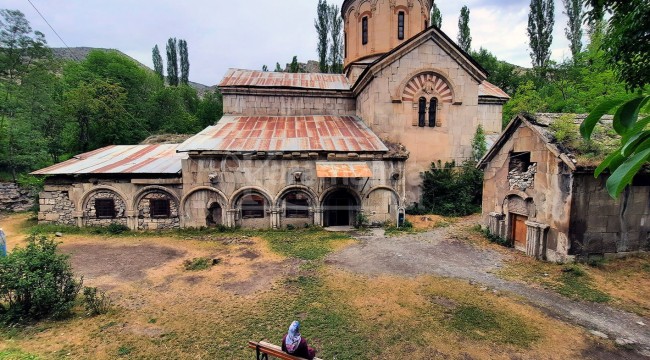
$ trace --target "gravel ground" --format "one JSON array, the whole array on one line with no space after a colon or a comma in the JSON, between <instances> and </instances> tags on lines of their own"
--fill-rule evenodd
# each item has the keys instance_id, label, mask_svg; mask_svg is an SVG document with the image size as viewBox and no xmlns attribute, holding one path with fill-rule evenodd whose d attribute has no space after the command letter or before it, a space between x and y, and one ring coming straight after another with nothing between
<instances>
[{"instance_id":1,"label":"gravel ground","mask_svg":"<svg viewBox=\"0 0 650 360\"><path fill-rule=\"evenodd\" d=\"M383 232L375 230L371 236L359 236L359 243L331 255L325 260L328 264L357 273L369 275L389 274L410 277L428 274L462 279L501 291L511 292L524 298L531 304L543 310L548 314L561 320L579 325L601 336L607 336L622 345L636 349L638 355L627 353L625 359L650 357L650 319L645 318L600 304L573 301L551 291L530 287L524 284L502 279L491 273L502 266L503 255L495 251L478 247L450 236L454 230L474 225L478 219L473 217L446 228L439 228L428 232L398 237L384 237Z\"/></svg>"}]
</instances>

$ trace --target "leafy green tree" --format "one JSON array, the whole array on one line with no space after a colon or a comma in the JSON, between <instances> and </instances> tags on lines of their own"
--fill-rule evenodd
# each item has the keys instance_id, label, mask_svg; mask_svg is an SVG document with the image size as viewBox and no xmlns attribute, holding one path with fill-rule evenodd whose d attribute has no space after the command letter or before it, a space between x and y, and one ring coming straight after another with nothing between
<instances>
[{"instance_id":1,"label":"leafy green tree","mask_svg":"<svg viewBox=\"0 0 650 360\"><path fill-rule=\"evenodd\" d=\"M432 8L430 21L431 25L438 27L436 28L441 28L442 22L442 17L440 9L437 6L435 2L434 1Z\"/></svg>"},{"instance_id":2,"label":"leafy green tree","mask_svg":"<svg viewBox=\"0 0 650 360\"><path fill-rule=\"evenodd\" d=\"M469 21L470 12L468 6L463 6L460 15L458 23L459 32L458 33L458 44L464 51L469 52L471 49L471 44L472 38L470 34Z\"/></svg>"},{"instance_id":3,"label":"leafy green tree","mask_svg":"<svg viewBox=\"0 0 650 360\"><path fill-rule=\"evenodd\" d=\"M320 73L328 73L328 58L330 26L331 12L326 0L319 0L317 7L317 17L314 22L314 25L318 36L317 49L319 60Z\"/></svg>"},{"instance_id":4,"label":"leafy green tree","mask_svg":"<svg viewBox=\"0 0 650 360\"><path fill-rule=\"evenodd\" d=\"M533 81L528 80L519 87L510 101L504 105L503 112L503 123L504 127L516 114L523 113L533 114L542 111L548 106L536 88Z\"/></svg>"},{"instance_id":5,"label":"leafy green tree","mask_svg":"<svg viewBox=\"0 0 650 360\"><path fill-rule=\"evenodd\" d=\"M487 150L487 146L485 133L483 129L482 125L479 124L477 128L474 136L472 140L472 157L475 162L477 162L486 154Z\"/></svg>"},{"instance_id":6,"label":"leafy green tree","mask_svg":"<svg viewBox=\"0 0 650 360\"><path fill-rule=\"evenodd\" d=\"M186 40L181 39L178 43L179 52L180 58L180 83L184 85L188 85L189 81L189 74L190 66L188 50L187 44Z\"/></svg>"},{"instance_id":7,"label":"leafy green tree","mask_svg":"<svg viewBox=\"0 0 650 360\"><path fill-rule=\"evenodd\" d=\"M178 58L177 51L177 42L176 38L169 38L166 49L167 59L167 80L169 85L173 86L177 86L179 83Z\"/></svg>"},{"instance_id":8,"label":"leafy green tree","mask_svg":"<svg viewBox=\"0 0 650 360\"><path fill-rule=\"evenodd\" d=\"M582 49L582 22L584 15L582 5L582 0L562 0L565 8L564 14L566 14L568 18L567 26L565 29L565 33L569 42L572 55L574 59L579 55Z\"/></svg>"},{"instance_id":9,"label":"leafy green tree","mask_svg":"<svg viewBox=\"0 0 650 360\"><path fill-rule=\"evenodd\" d=\"M496 56L491 53L485 48L481 47L478 51L472 51L471 56L489 72L488 81L497 86L509 94L513 94L523 80L523 76L518 73L516 66L504 61L498 60Z\"/></svg>"},{"instance_id":10,"label":"leafy green tree","mask_svg":"<svg viewBox=\"0 0 650 360\"><path fill-rule=\"evenodd\" d=\"M161 133L188 134L194 133L201 129L195 114L199 109L199 101L197 96L195 90L187 86L179 86L177 87L169 87L162 89L150 99L152 104L150 114L148 118L149 127L156 130Z\"/></svg>"},{"instance_id":11,"label":"leafy green tree","mask_svg":"<svg viewBox=\"0 0 650 360\"><path fill-rule=\"evenodd\" d=\"M219 90L206 92L198 104L197 118L199 123L202 128L213 125L220 120L223 115L223 96Z\"/></svg>"},{"instance_id":12,"label":"leafy green tree","mask_svg":"<svg viewBox=\"0 0 650 360\"><path fill-rule=\"evenodd\" d=\"M472 161L466 161L461 167L457 167L455 162L447 162L443 166L439 160L438 163L432 163L430 169L422 174L422 196L418 208L423 208L423 212L443 215L448 216L465 216L480 211L481 200L482 196L483 175L481 171L476 168L476 162Z\"/></svg>"},{"instance_id":13,"label":"leafy green tree","mask_svg":"<svg viewBox=\"0 0 650 360\"><path fill-rule=\"evenodd\" d=\"M283 72L283 70L279 62L276 62L276 66L274 72Z\"/></svg>"},{"instance_id":14,"label":"leafy green tree","mask_svg":"<svg viewBox=\"0 0 650 360\"><path fill-rule=\"evenodd\" d=\"M339 6L334 5L329 5L329 12L330 18L329 22L331 43L329 54L329 69L331 73L343 73L343 48L344 44L343 33L343 19L342 19Z\"/></svg>"},{"instance_id":15,"label":"leafy green tree","mask_svg":"<svg viewBox=\"0 0 650 360\"><path fill-rule=\"evenodd\" d=\"M0 257L0 318L9 323L25 323L50 318L62 318L69 315L74 305L82 284L82 279L77 280L72 271L68 256L57 252L57 243L50 239L41 236L31 235L27 241L27 245L23 248L19 247L15 249L6 257Z\"/></svg>"},{"instance_id":16,"label":"leafy green tree","mask_svg":"<svg viewBox=\"0 0 650 360\"><path fill-rule=\"evenodd\" d=\"M528 20L528 26L527 30L529 39L529 45L531 49L531 57L533 66L538 69L545 69L551 56L550 49L553 39L552 34L554 23L554 0L531 0L530 5L530 10Z\"/></svg>"},{"instance_id":17,"label":"leafy green tree","mask_svg":"<svg viewBox=\"0 0 650 360\"><path fill-rule=\"evenodd\" d=\"M301 72L300 66L297 56L294 56L290 65L289 70L290 73L297 73Z\"/></svg>"},{"instance_id":18,"label":"leafy green tree","mask_svg":"<svg viewBox=\"0 0 650 360\"><path fill-rule=\"evenodd\" d=\"M158 46L159 45L155 45L155 46L152 50L152 57L154 68L155 73L157 74L160 79L164 81L163 64L163 60L160 53Z\"/></svg>"}]
</instances>

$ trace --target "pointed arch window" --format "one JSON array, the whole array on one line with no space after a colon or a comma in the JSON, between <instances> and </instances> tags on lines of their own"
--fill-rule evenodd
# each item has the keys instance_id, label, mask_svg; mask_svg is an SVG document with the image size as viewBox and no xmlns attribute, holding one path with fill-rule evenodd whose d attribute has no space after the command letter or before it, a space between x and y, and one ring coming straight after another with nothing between
<instances>
[{"instance_id":1,"label":"pointed arch window","mask_svg":"<svg viewBox=\"0 0 650 360\"><path fill-rule=\"evenodd\" d=\"M437 108L438 102L437 98L433 98L430 100L429 111L429 127L434 127L436 126L436 122Z\"/></svg>"},{"instance_id":2,"label":"pointed arch window","mask_svg":"<svg viewBox=\"0 0 650 360\"><path fill-rule=\"evenodd\" d=\"M368 17L366 16L362 18L362 44L365 45L368 43Z\"/></svg>"},{"instance_id":3,"label":"pointed arch window","mask_svg":"<svg viewBox=\"0 0 650 360\"><path fill-rule=\"evenodd\" d=\"M403 40L404 39L405 25L405 13L402 11L401 10L398 14L398 38L399 40Z\"/></svg>"},{"instance_id":4,"label":"pointed arch window","mask_svg":"<svg viewBox=\"0 0 650 360\"><path fill-rule=\"evenodd\" d=\"M419 99L418 114L418 126L421 127L425 127L426 106L426 100L423 96Z\"/></svg>"}]
</instances>

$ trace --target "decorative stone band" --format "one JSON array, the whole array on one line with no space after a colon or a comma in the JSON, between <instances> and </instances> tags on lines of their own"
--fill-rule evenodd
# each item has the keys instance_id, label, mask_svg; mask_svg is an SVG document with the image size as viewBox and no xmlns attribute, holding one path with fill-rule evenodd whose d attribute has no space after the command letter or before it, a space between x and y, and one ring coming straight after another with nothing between
<instances>
[{"instance_id":1,"label":"decorative stone band","mask_svg":"<svg viewBox=\"0 0 650 360\"><path fill-rule=\"evenodd\" d=\"M525 223L527 227L527 237L526 241L527 245L526 250L526 254L533 257L537 259L543 259L545 255L546 251L546 231L549 227L549 225L532 221L526 221Z\"/></svg>"},{"instance_id":2,"label":"decorative stone band","mask_svg":"<svg viewBox=\"0 0 650 360\"><path fill-rule=\"evenodd\" d=\"M453 99L452 91L446 81L441 77L434 73L423 73L412 78L405 87L402 97L402 101L407 101L411 102L415 101L415 94L420 92L421 90L430 95L439 95L439 102L444 103L452 103Z\"/></svg>"}]
</instances>

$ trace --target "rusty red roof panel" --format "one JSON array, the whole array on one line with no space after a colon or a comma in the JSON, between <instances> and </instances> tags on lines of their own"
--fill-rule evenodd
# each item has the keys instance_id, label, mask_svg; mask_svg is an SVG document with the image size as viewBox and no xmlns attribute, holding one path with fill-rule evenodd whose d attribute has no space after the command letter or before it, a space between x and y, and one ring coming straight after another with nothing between
<instances>
[{"instance_id":1,"label":"rusty red roof panel","mask_svg":"<svg viewBox=\"0 0 650 360\"><path fill-rule=\"evenodd\" d=\"M342 74L301 73L267 72L251 70L233 69L230 68L218 86L221 87L289 87L309 89L330 90L350 90L351 86L346 76Z\"/></svg>"},{"instance_id":2,"label":"rusty red roof panel","mask_svg":"<svg viewBox=\"0 0 650 360\"><path fill-rule=\"evenodd\" d=\"M501 89L495 85L487 81L483 81L479 86L479 96L484 96L500 98L505 99L510 99L510 96Z\"/></svg>"},{"instance_id":3,"label":"rusty red roof panel","mask_svg":"<svg viewBox=\"0 0 650 360\"><path fill-rule=\"evenodd\" d=\"M310 151L315 152L384 152L388 151L387 147L369 127L360 119L354 116L280 116L276 117L262 116L257 117L245 116L224 116L216 125L208 127L179 146L177 150L181 152L194 151L255 152L267 152L271 151L290 152Z\"/></svg>"},{"instance_id":4,"label":"rusty red roof panel","mask_svg":"<svg viewBox=\"0 0 650 360\"><path fill-rule=\"evenodd\" d=\"M187 154L182 154L175 152L179 144L160 144L158 145L139 145L109 146L78 155L67 161L33 172L34 175L67 175L90 174L179 174L181 170L181 160L187 158Z\"/></svg>"}]
</instances>

